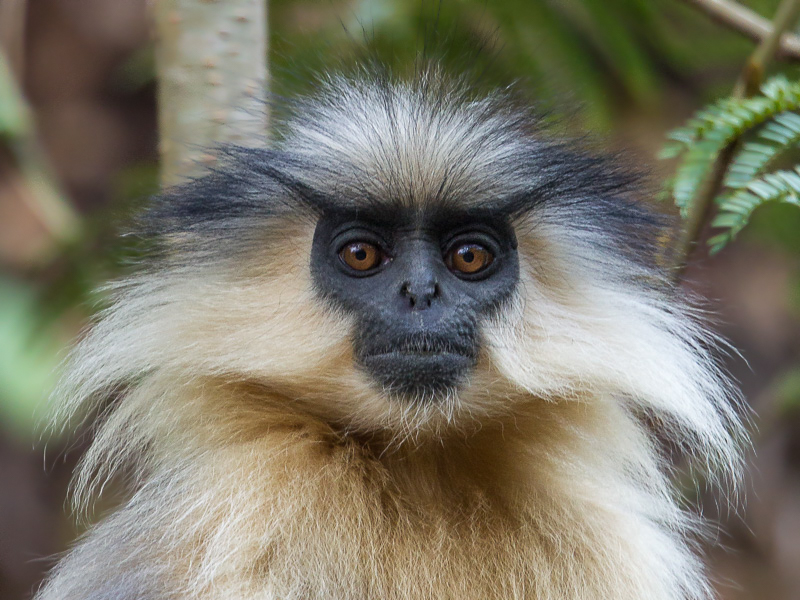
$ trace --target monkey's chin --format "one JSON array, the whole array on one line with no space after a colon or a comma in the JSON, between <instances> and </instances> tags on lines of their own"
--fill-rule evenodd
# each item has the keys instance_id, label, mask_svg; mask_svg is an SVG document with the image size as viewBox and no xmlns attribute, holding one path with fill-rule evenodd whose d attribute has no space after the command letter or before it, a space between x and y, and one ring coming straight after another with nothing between
<instances>
[{"instance_id":1,"label":"monkey's chin","mask_svg":"<svg viewBox=\"0 0 800 600\"><path fill-rule=\"evenodd\" d=\"M465 380L476 362L472 357L463 354L444 352L411 352L393 351L366 356L361 360L368 374L391 396L413 401L435 401L453 394Z\"/></svg>"}]
</instances>

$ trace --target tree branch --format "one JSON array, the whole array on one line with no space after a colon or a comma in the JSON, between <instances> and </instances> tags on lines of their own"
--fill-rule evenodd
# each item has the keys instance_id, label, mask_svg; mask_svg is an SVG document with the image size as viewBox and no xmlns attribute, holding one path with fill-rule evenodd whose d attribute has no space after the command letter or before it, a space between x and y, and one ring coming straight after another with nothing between
<instances>
[{"instance_id":1,"label":"tree branch","mask_svg":"<svg viewBox=\"0 0 800 600\"><path fill-rule=\"evenodd\" d=\"M769 38L773 32L773 25L769 20L762 17L753 11L731 0L682 0L686 3L694 6L718 23L742 34L756 42ZM790 33L784 33L779 42L776 53L778 57L786 59L800 60L800 37Z\"/></svg>"}]
</instances>

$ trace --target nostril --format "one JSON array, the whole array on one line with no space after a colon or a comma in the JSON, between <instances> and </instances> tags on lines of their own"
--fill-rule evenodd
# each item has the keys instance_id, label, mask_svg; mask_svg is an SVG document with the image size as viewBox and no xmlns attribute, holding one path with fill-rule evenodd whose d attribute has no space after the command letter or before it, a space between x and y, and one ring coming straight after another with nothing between
<instances>
[{"instance_id":1,"label":"nostril","mask_svg":"<svg viewBox=\"0 0 800 600\"><path fill-rule=\"evenodd\" d=\"M410 308L415 308L417 301L416 294L412 292L410 284L407 282L402 284L400 291L401 295L408 298Z\"/></svg>"},{"instance_id":2,"label":"nostril","mask_svg":"<svg viewBox=\"0 0 800 600\"><path fill-rule=\"evenodd\" d=\"M433 300L440 296L440 288L437 282L433 281L424 285L413 284L410 282L404 282L400 288L400 295L408 299L409 307L418 310L427 308L431 308L433 304Z\"/></svg>"}]
</instances>

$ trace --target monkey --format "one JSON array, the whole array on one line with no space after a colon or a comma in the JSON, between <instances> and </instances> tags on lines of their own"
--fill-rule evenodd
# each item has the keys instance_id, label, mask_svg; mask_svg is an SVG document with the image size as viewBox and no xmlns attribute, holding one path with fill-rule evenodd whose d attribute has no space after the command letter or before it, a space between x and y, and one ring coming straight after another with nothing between
<instances>
[{"instance_id":1,"label":"monkey","mask_svg":"<svg viewBox=\"0 0 800 600\"><path fill-rule=\"evenodd\" d=\"M58 391L57 423L94 420L94 437L73 478L74 502L85 509L111 480L123 482L129 493L118 508L95 525L58 563L36 596L37 600L262 600L365 599L699 600L714 597L697 545L705 524L683 507L671 478L670 450L678 449L720 483L736 480L745 436L736 389L719 365L718 342L662 264L658 239L671 224L642 199L640 178L622 161L555 133L513 89L484 91L471 79L431 64L408 78L377 68L320 76L316 90L297 101L268 148L226 148L223 162L204 176L163 192L146 210L135 230L148 249L135 270L110 287L110 301L72 352Z\"/></svg>"}]
</instances>

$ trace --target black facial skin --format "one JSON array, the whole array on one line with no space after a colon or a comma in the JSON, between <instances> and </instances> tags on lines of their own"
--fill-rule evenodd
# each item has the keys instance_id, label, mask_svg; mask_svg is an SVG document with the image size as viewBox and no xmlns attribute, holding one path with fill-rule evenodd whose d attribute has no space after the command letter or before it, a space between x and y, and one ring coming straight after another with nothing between
<instances>
[{"instance_id":1,"label":"black facial skin","mask_svg":"<svg viewBox=\"0 0 800 600\"><path fill-rule=\"evenodd\" d=\"M396 215L371 218L364 214L328 214L321 217L316 228L311 255L311 271L316 288L323 297L354 316L356 324L353 346L358 363L380 387L397 396L432 399L458 387L475 365L479 350L479 323L494 312L512 294L519 277L516 241L511 227L506 223L455 214L435 217L405 216L398 210ZM476 244L490 252L492 260L488 266L474 273L460 272L447 257L464 244ZM340 252L358 241L379 248L381 256L374 268L362 271L349 267Z\"/></svg>"}]
</instances>

